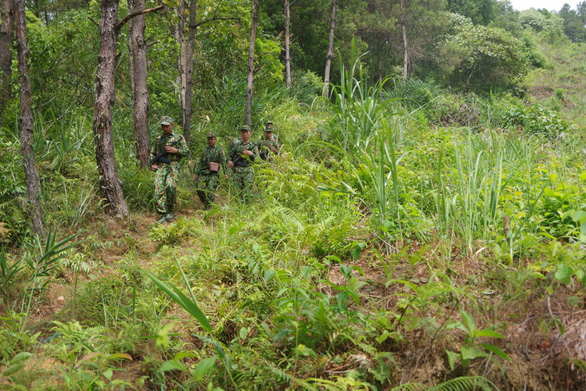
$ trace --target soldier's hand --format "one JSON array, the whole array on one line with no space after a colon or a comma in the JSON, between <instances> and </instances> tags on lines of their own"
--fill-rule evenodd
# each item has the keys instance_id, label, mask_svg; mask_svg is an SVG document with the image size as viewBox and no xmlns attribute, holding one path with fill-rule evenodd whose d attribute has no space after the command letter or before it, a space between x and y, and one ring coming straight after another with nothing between
<instances>
[{"instance_id":1,"label":"soldier's hand","mask_svg":"<svg viewBox=\"0 0 586 391\"><path fill-rule=\"evenodd\" d=\"M198 175L195 175L194 177L194 181L197 181L198 177Z\"/></svg>"},{"instance_id":2,"label":"soldier's hand","mask_svg":"<svg viewBox=\"0 0 586 391\"><path fill-rule=\"evenodd\" d=\"M226 180L228 180L228 174L224 174L225 181Z\"/></svg>"},{"instance_id":3,"label":"soldier's hand","mask_svg":"<svg viewBox=\"0 0 586 391\"><path fill-rule=\"evenodd\" d=\"M244 150L242 153L245 155L250 156L254 155L253 154L250 150Z\"/></svg>"},{"instance_id":4,"label":"soldier's hand","mask_svg":"<svg viewBox=\"0 0 586 391\"><path fill-rule=\"evenodd\" d=\"M175 147L170 146L166 146L165 148L166 152L175 154L179 152L178 151Z\"/></svg>"},{"instance_id":5,"label":"soldier's hand","mask_svg":"<svg viewBox=\"0 0 586 391\"><path fill-rule=\"evenodd\" d=\"M234 168L234 163L231 161L229 161L228 164L229 168L232 169Z\"/></svg>"},{"instance_id":6,"label":"soldier's hand","mask_svg":"<svg viewBox=\"0 0 586 391\"><path fill-rule=\"evenodd\" d=\"M157 164L153 164L151 167L152 172L153 171L156 171L158 169L158 165Z\"/></svg>"},{"instance_id":7,"label":"soldier's hand","mask_svg":"<svg viewBox=\"0 0 586 391\"><path fill-rule=\"evenodd\" d=\"M275 147L271 147L271 151L274 153L277 153L277 149Z\"/></svg>"}]
</instances>

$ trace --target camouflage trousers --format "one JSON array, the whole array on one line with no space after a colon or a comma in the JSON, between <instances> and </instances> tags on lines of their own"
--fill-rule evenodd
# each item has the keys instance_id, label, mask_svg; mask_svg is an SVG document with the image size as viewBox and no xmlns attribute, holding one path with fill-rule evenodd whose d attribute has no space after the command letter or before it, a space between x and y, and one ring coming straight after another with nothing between
<instances>
[{"instance_id":1,"label":"camouflage trousers","mask_svg":"<svg viewBox=\"0 0 586 391\"><path fill-rule=\"evenodd\" d=\"M155 191L156 209L158 213L163 214L173 211L176 199L176 192L179 169L179 162L174 162L170 164L161 164L155 174L154 184L155 186Z\"/></svg>"},{"instance_id":2,"label":"camouflage trousers","mask_svg":"<svg viewBox=\"0 0 586 391\"><path fill-rule=\"evenodd\" d=\"M215 175L199 175L195 183L197 193L199 198L206 207L215 202L215 192L218 186L219 182L219 177L216 173Z\"/></svg>"},{"instance_id":3,"label":"camouflage trousers","mask_svg":"<svg viewBox=\"0 0 586 391\"><path fill-rule=\"evenodd\" d=\"M254 173L251 168L245 167L241 167L235 166L234 171L233 178L239 198L245 203L249 203L252 201L253 189Z\"/></svg>"}]
</instances>

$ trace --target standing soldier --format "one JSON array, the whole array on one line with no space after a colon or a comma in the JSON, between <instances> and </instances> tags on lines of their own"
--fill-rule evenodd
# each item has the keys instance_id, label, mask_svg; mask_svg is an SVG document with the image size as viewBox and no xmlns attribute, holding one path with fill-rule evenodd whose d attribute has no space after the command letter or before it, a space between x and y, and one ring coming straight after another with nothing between
<instances>
[{"instance_id":1,"label":"standing soldier","mask_svg":"<svg viewBox=\"0 0 586 391\"><path fill-rule=\"evenodd\" d=\"M234 180L239 191L239 195L242 201L249 203L252 199L252 188L254 177L252 165L255 159L259 154L257 146L250 141L251 133L250 127L245 125L240 128L241 134L239 139L235 139L231 144L228 151L228 166L234 171Z\"/></svg>"},{"instance_id":2,"label":"standing soldier","mask_svg":"<svg viewBox=\"0 0 586 391\"><path fill-rule=\"evenodd\" d=\"M218 186L219 178L219 168L221 167L226 180L228 178L224 150L220 147L216 145L216 135L212 132L207 133L207 140L208 148L203 151L198 164L195 169L194 181L197 188L197 193L206 210L210 208L211 204L215 201L215 192Z\"/></svg>"},{"instance_id":3,"label":"standing soldier","mask_svg":"<svg viewBox=\"0 0 586 391\"><path fill-rule=\"evenodd\" d=\"M174 218L173 211L175 206L176 196L176 189L181 158L186 156L190 153L183 135L177 135L173 133L173 120L168 116L163 116L160 123L163 133L156 138L151 150L151 168L155 173L155 180L154 178L155 189L156 209L160 216L157 223L163 223Z\"/></svg>"},{"instance_id":4,"label":"standing soldier","mask_svg":"<svg viewBox=\"0 0 586 391\"><path fill-rule=\"evenodd\" d=\"M271 161L271 155L278 155L280 147L276 136L273 132L273 125L272 121L267 121L264 133L264 138L260 141L258 145L260 153L260 157L265 161Z\"/></svg>"}]
</instances>

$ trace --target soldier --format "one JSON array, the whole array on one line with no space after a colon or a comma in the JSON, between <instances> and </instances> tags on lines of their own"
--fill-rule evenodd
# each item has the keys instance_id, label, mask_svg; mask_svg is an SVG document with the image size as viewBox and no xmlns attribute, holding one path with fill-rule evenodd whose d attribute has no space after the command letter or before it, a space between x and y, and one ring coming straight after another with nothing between
<instances>
[{"instance_id":1,"label":"soldier","mask_svg":"<svg viewBox=\"0 0 586 391\"><path fill-rule=\"evenodd\" d=\"M151 150L151 168L155 173L155 180L154 178L155 189L156 209L160 216L157 223L163 223L174 218L173 212L175 204L177 181L181 158L185 157L190 153L184 137L173 133L173 120L168 116L163 116L160 123L163 133L156 138Z\"/></svg>"},{"instance_id":2,"label":"soldier","mask_svg":"<svg viewBox=\"0 0 586 391\"><path fill-rule=\"evenodd\" d=\"M254 177L254 173L252 167L253 162L258 154L258 149L256 145L250 141L251 133L250 127L245 125L240 128L241 136L239 139L235 139L231 144L228 151L228 166L234 171L234 180L239 191L239 196L245 203L249 203L252 198L252 188Z\"/></svg>"},{"instance_id":3,"label":"soldier","mask_svg":"<svg viewBox=\"0 0 586 391\"><path fill-rule=\"evenodd\" d=\"M258 145L260 153L260 157L265 161L271 161L271 155L278 155L280 147L276 136L273 132L273 125L272 121L267 121L264 133L264 138L260 141Z\"/></svg>"},{"instance_id":4,"label":"soldier","mask_svg":"<svg viewBox=\"0 0 586 391\"><path fill-rule=\"evenodd\" d=\"M207 133L207 140L208 148L203 151L198 164L195 169L194 181L197 188L197 193L206 210L210 208L211 204L215 201L215 192L218 186L219 178L219 168L221 167L226 180L228 178L224 150L220 147L216 145L216 135L212 132Z\"/></svg>"}]
</instances>

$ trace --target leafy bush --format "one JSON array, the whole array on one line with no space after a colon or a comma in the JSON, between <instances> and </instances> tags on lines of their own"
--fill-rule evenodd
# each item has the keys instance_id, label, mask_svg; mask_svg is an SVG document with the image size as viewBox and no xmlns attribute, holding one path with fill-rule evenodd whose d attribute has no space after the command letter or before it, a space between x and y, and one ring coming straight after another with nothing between
<instances>
[{"instance_id":1,"label":"leafy bush","mask_svg":"<svg viewBox=\"0 0 586 391\"><path fill-rule=\"evenodd\" d=\"M511 109L505 113L503 118L504 126L514 129L519 129L531 134L544 134L550 137L555 137L564 132L568 132L569 128L568 124L560 115L560 114L545 108L540 105L533 105L529 106L524 106Z\"/></svg>"}]
</instances>

